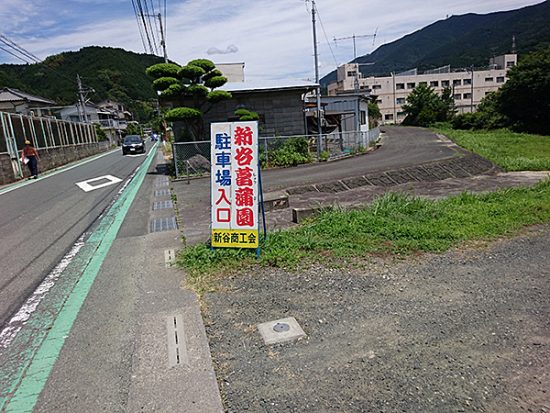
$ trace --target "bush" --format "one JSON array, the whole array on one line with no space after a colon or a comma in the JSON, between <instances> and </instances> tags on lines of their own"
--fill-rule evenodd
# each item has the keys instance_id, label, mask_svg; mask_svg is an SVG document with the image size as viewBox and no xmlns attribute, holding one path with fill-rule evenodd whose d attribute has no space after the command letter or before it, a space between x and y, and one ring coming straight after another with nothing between
<instances>
[{"instance_id":1,"label":"bush","mask_svg":"<svg viewBox=\"0 0 550 413\"><path fill-rule=\"evenodd\" d=\"M270 166L283 166L281 167L295 166L299 164L310 163L312 159L309 153L308 141L304 138L291 138L284 141L280 147L274 150L269 151L268 157Z\"/></svg>"},{"instance_id":2,"label":"bush","mask_svg":"<svg viewBox=\"0 0 550 413\"><path fill-rule=\"evenodd\" d=\"M151 66L146 69L146 74L151 77L157 79L163 77L171 77L176 78L181 67L175 64L165 63L160 63L155 65Z\"/></svg>"}]
</instances>

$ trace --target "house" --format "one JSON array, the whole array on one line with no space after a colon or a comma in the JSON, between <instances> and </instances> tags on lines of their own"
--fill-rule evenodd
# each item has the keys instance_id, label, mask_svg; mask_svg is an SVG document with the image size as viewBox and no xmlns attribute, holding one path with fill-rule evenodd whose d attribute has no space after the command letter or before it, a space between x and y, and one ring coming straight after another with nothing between
<instances>
[{"instance_id":1,"label":"house","mask_svg":"<svg viewBox=\"0 0 550 413\"><path fill-rule=\"evenodd\" d=\"M76 122L89 122L99 124L101 128L105 133L111 143L117 144L125 133L128 123L132 121L132 116L130 112L126 110L122 104L109 100L105 100L98 104L88 102L85 106L85 110L83 111L80 104L76 104L64 107L59 112L60 119Z\"/></svg>"},{"instance_id":2,"label":"house","mask_svg":"<svg viewBox=\"0 0 550 413\"><path fill-rule=\"evenodd\" d=\"M263 81L256 83L252 82L228 83L218 89L232 93L232 99L215 104L210 111L206 113L203 119L207 131L211 122L221 122L236 120L234 113L238 108L243 108L259 113L260 136L273 136L277 135L284 136L307 134L307 125L305 117L305 106L304 102L306 94L316 89L318 84L304 81L290 82L269 82Z\"/></svg>"},{"instance_id":3,"label":"house","mask_svg":"<svg viewBox=\"0 0 550 413\"><path fill-rule=\"evenodd\" d=\"M348 94L350 95L330 96L321 96L321 104L323 124L323 133L330 133L334 131L341 132L369 132L369 122L368 107L369 97L365 94ZM317 122L317 107L315 97L308 97L306 100L306 116L309 134L313 134L318 133Z\"/></svg>"},{"instance_id":4,"label":"house","mask_svg":"<svg viewBox=\"0 0 550 413\"><path fill-rule=\"evenodd\" d=\"M39 96L32 95L16 89L4 87L5 88L0 89L0 111L29 115L33 114L38 116L47 115L51 115L51 110L57 103L53 101Z\"/></svg>"},{"instance_id":5,"label":"house","mask_svg":"<svg viewBox=\"0 0 550 413\"><path fill-rule=\"evenodd\" d=\"M517 54L506 54L491 59L488 67L453 69L449 66L444 66L440 68L420 73L415 69L399 73L393 73L388 76L364 76L359 69L359 63L345 64L337 68L337 81L328 85L328 95L337 96L348 93L368 91L374 96L382 114L382 121L387 124L400 123L406 118L403 108L408 96L416 86L423 84L429 86L440 95L445 88L451 88L456 110L460 113L471 112L475 111L481 100L487 95L498 90L507 80L507 73L509 69L517 64Z\"/></svg>"}]
</instances>

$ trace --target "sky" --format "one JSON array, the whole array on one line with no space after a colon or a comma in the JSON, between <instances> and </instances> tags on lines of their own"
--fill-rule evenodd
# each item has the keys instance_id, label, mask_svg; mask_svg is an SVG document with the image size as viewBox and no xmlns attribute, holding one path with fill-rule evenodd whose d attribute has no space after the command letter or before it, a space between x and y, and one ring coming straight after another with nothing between
<instances>
[{"instance_id":1,"label":"sky","mask_svg":"<svg viewBox=\"0 0 550 413\"><path fill-rule=\"evenodd\" d=\"M278 80L315 80L311 1L297 0L141 0L142 4L147 4L151 14L166 13L165 27L168 58L182 65L195 58L207 58L217 63L245 62L245 77L247 81ZM338 65L353 60L354 54L352 36L356 35L356 47L358 57L370 53L385 43L389 43L432 23L454 15L473 13L482 14L519 8L540 3L542 0L440 0L434 1L412 0L316 0L317 36L319 59L319 73L321 77L335 69ZM90 45L117 47L140 53L145 52L131 0L0 0L0 33L41 59L65 51L75 51ZM0 63L21 63L23 62L0 49Z\"/></svg>"}]
</instances>

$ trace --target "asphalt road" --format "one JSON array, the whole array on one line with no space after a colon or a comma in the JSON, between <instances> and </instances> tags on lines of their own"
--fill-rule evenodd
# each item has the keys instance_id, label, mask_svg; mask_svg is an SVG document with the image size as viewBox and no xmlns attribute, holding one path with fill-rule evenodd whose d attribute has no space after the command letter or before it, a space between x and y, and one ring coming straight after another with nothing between
<instances>
[{"instance_id":1,"label":"asphalt road","mask_svg":"<svg viewBox=\"0 0 550 413\"><path fill-rule=\"evenodd\" d=\"M264 190L269 191L312 183L336 180L350 177L350 171L353 171L353 176L358 176L379 170L388 170L398 168L404 168L432 161L441 160L453 157L456 153L457 147L449 144L448 140L443 140L429 130L420 128L384 127L385 135L383 139L383 144L380 148L364 157L353 157L331 163L329 168L326 164L314 164L301 166L297 168L285 168L269 170L263 174Z\"/></svg>"},{"instance_id":2,"label":"asphalt road","mask_svg":"<svg viewBox=\"0 0 550 413\"><path fill-rule=\"evenodd\" d=\"M102 157L56 174L43 174L40 178L14 190L0 195L0 276L0 326L5 324L26 298L58 263L80 236L90 229L104 210L110 204L124 182L144 160L145 156L122 156L119 149ZM78 187L76 183L103 176L110 175L119 178L121 182L87 192ZM96 185L104 181L97 181Z\"/></svg>"}]
</instances>

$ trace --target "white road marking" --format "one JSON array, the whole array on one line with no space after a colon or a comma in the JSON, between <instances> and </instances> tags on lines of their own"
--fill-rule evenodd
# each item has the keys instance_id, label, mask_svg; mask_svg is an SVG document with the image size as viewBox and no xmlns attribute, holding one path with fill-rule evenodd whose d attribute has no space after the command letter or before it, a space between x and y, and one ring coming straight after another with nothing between
<instances>
[{"instance_id":1,"label":"white road marking","mask_svg":"<svg viewBox=\"0 0 550 413\"><path fill-rule=\"evenodd\" d=\"M115 177L111 175L107 175L99 177L80 182L75 184L80 187L83 191L88 192L97 189L101 188L121 182L122 179ZM106 179L109 181L98 185L92 185L93 181L94 182Z\"/></svg>"},{"instance_id":2,"label":"white road marking","mask_svg":"<svg viewBox=\"0 0 550 413\"><path fill-rule=\"evenodd\" d=\"M84 245L84 238L86 234L83 234L76 242L71 249L63 258L55 268L51 271L34 292L27 300L17 313L13 316L4 329L0 332L0 348L7 348L20 330L36 309L42 300L53 286L61 274L68 266Z\"/></svg>"}]
</instances>

